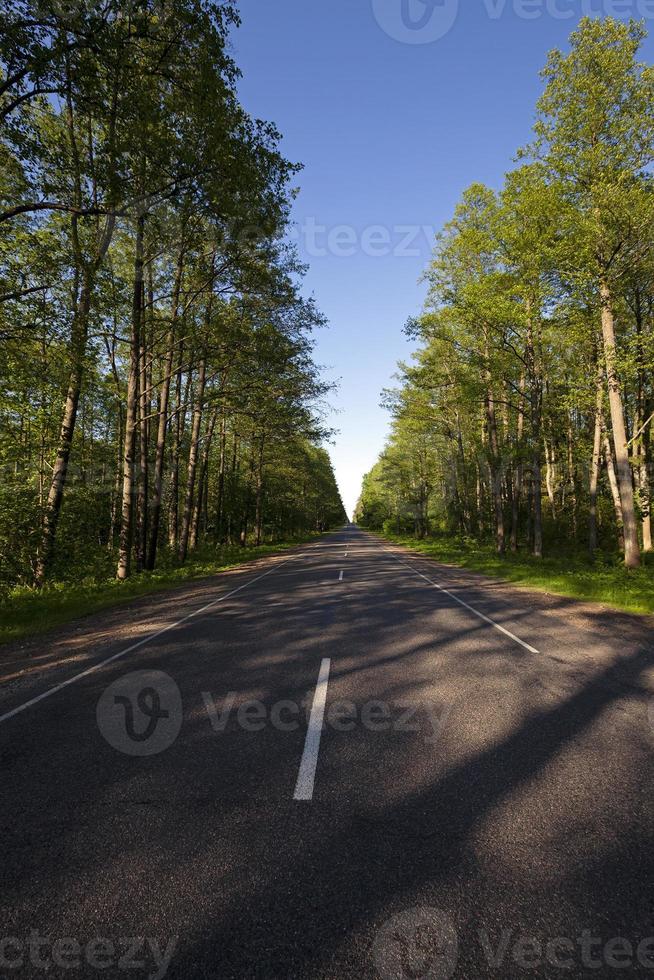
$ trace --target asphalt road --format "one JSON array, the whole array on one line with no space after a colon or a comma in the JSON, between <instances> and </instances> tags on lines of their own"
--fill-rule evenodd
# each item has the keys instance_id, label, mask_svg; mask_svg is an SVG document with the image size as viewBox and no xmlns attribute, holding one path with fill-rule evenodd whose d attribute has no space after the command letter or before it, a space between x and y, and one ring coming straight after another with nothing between
<instances>
[{"instance_id":1,"label":"asphalt road","mask_svg":"<svg viewBox=\"0 0 654 980\"><path fill-rule=\"evenodd\" d=\"M654 738L648 712L654 680L651 622L523 591L409 555L351 527L283 556L98 617L0 656L5 682L0 700L1 848L0 976L228 978L484 978L654 976Z\"/></svg>"}]
</instances>

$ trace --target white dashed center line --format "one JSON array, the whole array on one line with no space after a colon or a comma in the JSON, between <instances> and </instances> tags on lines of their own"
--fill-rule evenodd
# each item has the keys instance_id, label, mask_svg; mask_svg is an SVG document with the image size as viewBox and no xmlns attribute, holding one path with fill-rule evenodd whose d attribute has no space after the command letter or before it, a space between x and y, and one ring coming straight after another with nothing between
<instances>
[{"instance_id":1,"label":"white dashed center line","mask_svg":"<svg viewBox=\"0 0 654 980\"><path fill-rule=\"evenodd\" d=\"M323 721L330 667L330 659L325 657L322 661L314 695L304 747L293 798L300 801L310 801L313 796L314 785Z\"/></svg>"}]
</instances>

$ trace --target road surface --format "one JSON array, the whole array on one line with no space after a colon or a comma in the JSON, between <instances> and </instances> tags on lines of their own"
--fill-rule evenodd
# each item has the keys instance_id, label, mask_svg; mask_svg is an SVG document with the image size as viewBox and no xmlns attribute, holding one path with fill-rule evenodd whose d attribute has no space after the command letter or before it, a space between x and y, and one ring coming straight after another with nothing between
<instances>
[{"instance_id":1,"label":"road surface","mask_svg":"<svg viewBox=\"0 0 654 980\"><path fill-rule=\"evenodd\" d=\"M653 739L649 708L654 679L651 622L518 589L420 558L350 527L301 548L174 593L149 598L0 654L4 684L0 707L2 890L0 976L228 978L466 978L654 976Z\"/></svg>"}]
</instances>

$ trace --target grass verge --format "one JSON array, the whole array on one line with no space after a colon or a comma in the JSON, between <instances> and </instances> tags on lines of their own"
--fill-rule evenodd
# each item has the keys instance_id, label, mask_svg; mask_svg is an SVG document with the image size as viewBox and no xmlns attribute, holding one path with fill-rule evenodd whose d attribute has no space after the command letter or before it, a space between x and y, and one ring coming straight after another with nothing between
<instances>
[{"instance_id":1,"label":"grass verge","mask_svg":"<svg viewBox=\"0 0 654 980\"><path fill-rule=\"evenodd\" d=\"M196 579L210 576L315 539L319 535L309 535L291 541L249 548L227 547L198 555L182 566L169 565L151 572L144 572L123 582L112 579L83 581L77 584L63 583L51 583L41 591L25 588L16 589L0 602L0 644L43 632L81 617L128 602L134 598L168 589Z\"/></svg>"},{"instance_id":2,"label":"grass verge","mask_svg":"<svg viewBox=\"0 0 654 980\"><path fill-rule=\"evenodd\" d=\"M601 603L626 611L643 614L654 614L654 555L645 555L642 567L637 570L626 570L619 555L598 554L593 562L586 554L568 553L536 559L525 553L509 554L499 557L492 546L447 535L438 535L422 541L412 537L378 533L389 541L412 549L440 562L463 567L520 585L581 600Z\"/></svg>"}]
</instances>

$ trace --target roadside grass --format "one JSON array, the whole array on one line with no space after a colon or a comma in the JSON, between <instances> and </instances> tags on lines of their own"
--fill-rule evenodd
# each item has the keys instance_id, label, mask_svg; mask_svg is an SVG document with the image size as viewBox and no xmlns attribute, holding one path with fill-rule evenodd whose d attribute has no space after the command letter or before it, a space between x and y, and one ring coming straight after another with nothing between
<instances>
[{"instance_id":1,"label":"roadside grass","mask_svg":"<svg viewBox=\"0 0 654 980\"><path fill-rule=\"evenodd\" d=\"M567 551L556 545L557 553L538 560L524 552L498 557L492 545L448 535L435 535L424 541L405 535L383 534L376 532L388 540L416 551L445 564L456 565L541 591L604 604L626 611L643 614L654 613L654 554L645 555L642 567L637 570L626 570L619 554L597 553L593 562L587 554L576 551Z\"/></svg>"},{"instance_id":2,"label":"roadside grass","mask_svg":"<svg viewBox=\"0 0 654 980\"><path fill-rule=\"evenodd\" d=\"M313 534L284 542L247 548L233 546L206 550L195 555L182 566L170 562L151 572L143 572L122 582L112 578L85 578L74 584L67 582L52 582L40 591L32 588L18 587L0 601L0 644L47 631L52 628L105 609L123 604L141 596L170 589L193 580L211 576L313 540L321 535Z\"/></svg>"}]
</instances>

